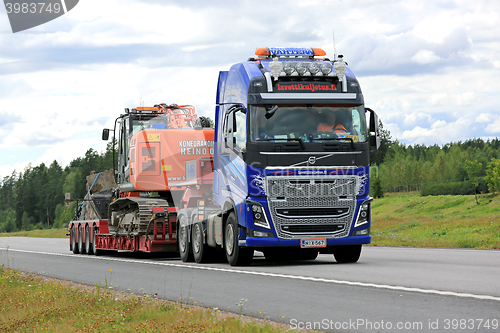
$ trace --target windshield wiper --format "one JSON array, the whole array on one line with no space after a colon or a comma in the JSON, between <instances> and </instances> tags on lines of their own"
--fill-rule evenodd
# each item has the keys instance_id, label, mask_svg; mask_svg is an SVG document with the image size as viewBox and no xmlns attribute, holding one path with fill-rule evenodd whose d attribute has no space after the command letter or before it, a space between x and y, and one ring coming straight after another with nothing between
<instances>
[{"instance_id":1,"label":"windshield wiper","mask_svg":"<svg viewBox=\"0 0 500 333\"><path fill-rule=\"evenodd\" d=\"M345 140L349 141L354 142L352 138L312 138L309 140L331 140L340 141Z\"/></svg>"},{"instance_id":2,"label":"windshield wiper","mask_svg":"<svg viewBox=\"0 0 500 333\"><path fill-rule=\"evenodd\" d=\"M354 142L352 138L312 138L309 140L326 140L339 141L343 141L345 140L350 141L351 145L351 149L354 149Z\"/></svg>"},{"instance_id":3,"label":"windshield wiper","mask_svg":"<svg viewBox=\"0 0 500 333\"><path fill-rule=\"evenodd\" d=\"M281 141L279 140L288 141L297 141L299 142L302 149L303 150L305 150L304 142L302 138L274 138L272 139L263 139L257 140L257 142L261 141Z\"/></svg>"}]
</instances>

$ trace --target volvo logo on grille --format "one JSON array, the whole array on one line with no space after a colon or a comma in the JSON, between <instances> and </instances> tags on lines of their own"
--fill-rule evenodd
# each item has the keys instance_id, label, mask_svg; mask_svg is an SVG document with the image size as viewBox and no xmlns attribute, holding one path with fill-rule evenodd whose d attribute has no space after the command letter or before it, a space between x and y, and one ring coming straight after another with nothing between
<instances>
[{"instance_id":1,"label":"volvo logo on grille","mask_svg":"<svg viewBox=\"0 0 500 333\"><path fill-rule=\"evenodd\" d=\"M316 158L315 156L311 156L310 158L309 156L308 163L311 164L315 164L316 162Z\"/></svg>"}]
</instances>

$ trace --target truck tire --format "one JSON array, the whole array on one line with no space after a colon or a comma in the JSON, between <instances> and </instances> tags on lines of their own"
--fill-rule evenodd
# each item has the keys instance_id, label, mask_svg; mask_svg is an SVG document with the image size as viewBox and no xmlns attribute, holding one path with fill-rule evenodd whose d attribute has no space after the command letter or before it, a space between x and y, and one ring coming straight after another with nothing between
<instances>
[{"instance_id":1,"label":"truck tire","mask_svg":"<svg viewBox=\"0 0 500 333\"><path fill-rule=\"evenodd\" d=\"M80 254L85 254L85 245L83 241L83 233L81 225L79 225L78 230L78 249Z\"/></svg>"},{"instance_id":2,"label":"truck tire","mask_svg":"<svg viewBox=\"0 0 500 333\"><path fill-rule=\"evenodd\" d=\"M228 263L232 266L248 266L251 262L253 258L254 250L250 248L242 247L239 246L239 235L238 224L234 212L232 212L228 215L225 227L224 236L224 246Z\"/></svg>"},{"instance_id":3,"label":"truck tire","mask_svg":"<svg viewBox=\"0 0 500 333\"><path fill-rule=\"evenodd\" d=\"M189 240L189 230L188 226L187 219L184 215L180 215L177 222L178 228L178 246L181 259L184 262L193 262L193 257Z\"/></svg>"},{"instance_id":4,"label":"truck tire","mask_svg":"<svg viewBox=\"0 0 500 333\"><path fill-rule=\"evenodd\" d=\"M203 227L201 222L197 222L192 225L192 235L191 239L192 249L194 260L198 263L205 263L211 259L211 249L204 241L204 236Z\"/></svg>"},{"instance_id":5,"label":"truck tire","mask_svg":"<svg viewBox=\"0 0 500 333\"><path fill-rule=\"evenodd\" d=\"M335 248L333 253L335 260L339 263L354 263L358 261L360 257L362 246L363 245L346 245L344 246L339 246Z\"/></svg>"},{"instance_id":6,"label":"truck tire","mask_svg":"<svg viewBox=\"0 0 500 333\"><path fill-rule=\"evenodd\" d=\"M76 232L74 225L71 228L70 234L71 240L71 247L70 245L71 250L74 254L78 254L79 252L77 239Z\"/></svg>"},{"instance_id":7,"label":"truck tire","mask_svg":"<svg viewBox=\"0 0 500 333\"><path fill-rule=\"evenodd\" d=\"M93 249L92 247L90 229L88 225L86 225L85 230L85 250L88 255L93 254Z\"/></svg>"},{"instance_id":8,"label":"truck tire","mask_svg":"<svg viewBox=\"0 0 500 333\"><path fill-rule=\"evenodd\" d=\"M103 250L101 249L97 249L96 246L96 239L97 227L94 226L92 236L92 253L96 256L98 256L102 254Z\"/></svg>"}]
</instances>

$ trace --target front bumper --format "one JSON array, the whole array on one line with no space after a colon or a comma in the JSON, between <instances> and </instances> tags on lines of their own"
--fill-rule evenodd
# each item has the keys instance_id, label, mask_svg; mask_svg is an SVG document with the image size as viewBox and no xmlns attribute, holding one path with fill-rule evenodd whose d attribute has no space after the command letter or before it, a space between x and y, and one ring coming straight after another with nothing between
<instances>
[{"instance_id":1,"label":"front bumper","mask_svg":"<svg viewBox=\"0 0 500 333\"><path fill-rule=\"evenodd\" d=\"M300 239L287 239L269 238L247 237L244 243L240 241L240 245L250 247L300 247ZM348 245L352 245L369 244L371 241L371 235L366 235L364 236L352 236L344 238L336 239L326 239L327 246ZM304 239L308 239L305 236Z\"/></svg>"}]
</instances>

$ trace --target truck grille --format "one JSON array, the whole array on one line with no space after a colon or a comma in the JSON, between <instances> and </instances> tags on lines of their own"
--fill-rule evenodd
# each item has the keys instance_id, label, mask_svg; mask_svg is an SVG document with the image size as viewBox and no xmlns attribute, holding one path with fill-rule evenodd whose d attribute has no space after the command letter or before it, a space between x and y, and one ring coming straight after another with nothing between
<instances>
[{"instance_id":1,"label":"truck grille","mask_svg":"<svg viewBox=\"0 0 500 333\"><path fill-rule=\"evenodd\" d=\"M268 203L274 225L279 238L288 239L297 239L307 237L341 238L347 236L351 226L354 214L356 193L356 176L333 176L321 178L309 177L280 177L266 177L266 192L268 196Z\"/></svg>"}]
</instances>

